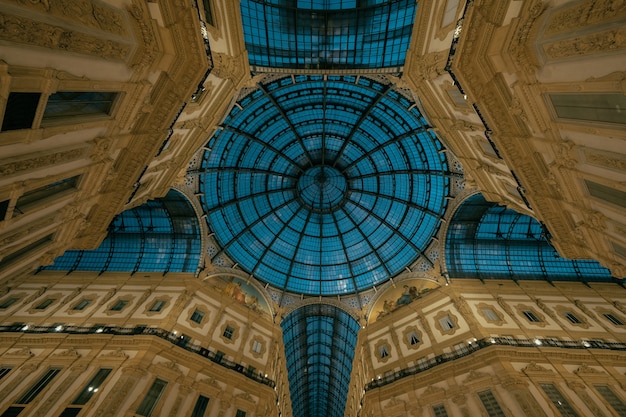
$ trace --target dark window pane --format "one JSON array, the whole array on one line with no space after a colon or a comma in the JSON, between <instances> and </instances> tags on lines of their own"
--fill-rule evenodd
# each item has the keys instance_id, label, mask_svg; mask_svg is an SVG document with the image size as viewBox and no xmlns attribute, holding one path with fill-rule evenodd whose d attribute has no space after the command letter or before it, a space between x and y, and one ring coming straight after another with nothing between
<instances>
[{"instance_id":1,"label":"dark window pane","mask_svg":"<svg viewBox=\"0 0 626 417\"><path fill-rule=\"evenodd\" d=\"M579 417L578 413L574 410L567 400L558 389L555 385L551 384L539 384L544 391L550 400L558 410L563 417Z\"/></svg>"},{"instance_id":2,"label":"dark window pane","mask_svg":"<svg viewBox=\"0 0 626 417\"><path fill-rule=\"evenodd\" d=\"M0 368L0 379L1 379L5 376L10 372L12 368L7 367L4 367Z\"/></svg>"},{"instance_id":3,"label":"dark window pane","mask_svg":"<svg viewBox=\"0 0 626 417\"><path fill-rule=\"evenodd\" d=\"M96 374L83 389L73 402L72 404L85 405L89 400L99 389L104 380L105 380L112 370L113 369L107 368L100 369Z\"/></svg>"},{"instance_id":4,"label":"dark window pane","mask_svg":"<svg viewBox=\"0 0 626 417\"><path fill-rule=\"evenodd\" d=\"M58 92L49 96L43 118L43 122L78 116L91 115L106 115L110 114L112 105L117 93L113 92Z\"/></svg>"},{"instance_id":5,"label":"dark window pane","mask_svg":"<svg viewBox=\"0 0 626 417\"><path fill-rule=\"evenodd\" d=\"M46 387L56 376L61 370L57 368L53 368L48 370L43 376L28 389L16 403L19 404L27 404L31 402L37 395L43 391Z\"/></svg>"},{"instance_id":6,"label":"dark window pane","mask_svg":"<svg viewBox=\"0 0 626 417\"><path fill-rule=\"evenodd\" d=\"M41 94L39 93L21 93L11 92L7 101L2 127L2 131L21 129L31 129Z\"/></svg>"},{"instance_id":7,"label":"dark window pane","mask_svg":"<svg viewBox=\"0 0 626 417\"><path fill-rule=\"evenodd\" d=\"M3 221L5 218L9 203L10 200L5 200L0 202L0 221Z\"/></svg>"},{"instance_id":8,"label":"dark window pane","mask_svg":"<svg viewBox=\"0 0 626 417\"><path fill-rule=\"evenodd\" d=\"M617 123L624 124L626 119L626 95L622 94L603 94L587 93L585 94L551 94L550 96L556 112L559 118L573 119L578 120Z\"/></svg>"},{"instance_id":9,"label":"dark window pane","mask_svg":"<svg viewBox=\"0 0 626 417\"><path fill-rule=\"evenodd\" d=\"M150 417L159 399L167 385L167 381L162 380L157 378L153 383L145 397L139 407L136 413L142 416L146 417Z\"/></svg>"},{"instance_id":10,"label":"dark window pane","mask_svg":"<svg viewBox=\"0 0 626 417\"><path fill-rule=\"evenodd\" d=\"M17 407L13 406L11 407L10 407L3 413L1 417L17 417L25 407Z\"/></svg>"},{"instance_id":11,"label":"dark window pane","mask_svg":"<svg viewBox=\"0 0 626 417\"><path fill-rule=\"evenodd\" d=\"M75 417L79 414L82 409L82 408L73 407L69 407L65 409L64 409L62 413L58 416L61 417Z\"/></svg>"},{"instance_id":12,"label":"dark window pane","mask_svg":"<svg viewBox=\"0 0 626 417\"><path fill-rule=\"evenodd\" d=\"M78 183L79 176L73 176L75 177L66 178L44 186L25 192L18 200L15 207L14 216L25 212L34 204L45 199L52 197L60 193L68 190L75 189Z\"/></svg>"},{"instance_id":13,"label":"dark window pane","mask_svg":"<svg viewBox=\"0 0 626 417\"><path fill-rule=\"evenodd\" d=\"M614 188L606 186L588 180L584 180L591 196L603 200L607 202L621 207L626 208L626 192L618 190Z\"/></svg>"},{"instance_id":14,"label":"dark window pane","mask_svg":"<svg viewBox=\"0 0 626 417\"><path fill-rule=\"evenodd\" d=\"M8 308L20 299L14 297L13 298L9 298L4 300L1 302L0 303L0 309L4 309Z\"/></svg>"},{"instance_id":15,"label":"dark window pane","mask_svg":"<svg viewBox=\"0 0 626 417\"><path fill-rule=\"evenodd\" d=\"M199 395L198 399L194 407L191 417L204 417L204 415L208 406L209 402L209 398L206 397L202 395Z\"/></svg>"}]
</instances>

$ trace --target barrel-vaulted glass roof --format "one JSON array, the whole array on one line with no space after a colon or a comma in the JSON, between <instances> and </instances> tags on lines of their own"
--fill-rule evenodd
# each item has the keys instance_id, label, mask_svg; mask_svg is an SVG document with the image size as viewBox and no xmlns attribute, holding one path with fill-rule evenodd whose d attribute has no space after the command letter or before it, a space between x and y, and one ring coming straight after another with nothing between
<instances>
[{"instance_id":1,"label":"barrel-vaulted glass roof","mask_svg":"<svg viewBox=\"0 0 626 417\"><path fill-rule=\"evenodd\" d=\"M201 169L201 198L209 225L222 249L213 258L226 254L242 268L259 279L286 291L311 295L332 295L358 292L384 282L417 260L438 230L446 205L449 186L448 167L443 148L412 101L387 84L361 76L290 76L269 82L237 102L216 133L208 142Z\"/></svg>"},{"instance_id":2,"label":"barrel-vaulted glass roof","mask_svg":"<svg viewBox=\"0 0 626 417\"><path fill-rule=\"evenodd\" d=\"M546 230L533 218L487 201L479 193L468 198L456 211L448 229L446 244L446 263L449 275L454 278L504 279L525 280L572 281L592 282L597 281L613 281L610 272L596 261L588 260L572 260L561 257L549 243Z\"/></svg>"},{"instance_id":3,"label":"barrel-vaulted glass roof","mask_svg":"<svg viewBox=\"0 0 626 417\"><path fill-rule=\"evenodd\" d=\"M359 327L358 322L345 312L336 307L323 304L315 304L302 307L290 313L281 323L283 334L292 408L298 417L343 417Z\"/></svg>"},{"instance_id":4,"label":"barrel-vaulted glass roof","mask_svg":"<svg viewBox=\"0 0 626 417\"><path fill-rule=\"evenodd\" d=\"M196 272L199 265L201 250L200 226L197 215L188 200L181 194L172 189L164 198L153 200L142 205L125 211L118 215L109 226L108 235L96 250L69 250L55 260L53 265L48 266L43 269L69 271L80 270L87 271L160 272Z\"/></svg>"},{"instance_id":5,"label":"barrel-vaulted glass roof","mask_svg":"<svg viewBox=\"0 0 626 417\"><path fill-rule=\"evenodd\" d=\"M250 64L255 71L267 68L315 69L376 69L380 71L386 68L398 73L404 64L406 53L410 42L417 5L416 0L241 0L244 37Z\"/></svg>"}]
</instances>

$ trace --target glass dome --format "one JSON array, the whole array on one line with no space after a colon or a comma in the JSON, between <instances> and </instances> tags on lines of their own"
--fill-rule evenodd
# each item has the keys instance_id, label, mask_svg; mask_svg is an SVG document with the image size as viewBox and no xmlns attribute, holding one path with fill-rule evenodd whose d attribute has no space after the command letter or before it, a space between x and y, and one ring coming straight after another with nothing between
<instances>
[{"instance_id":1,"label":"glass dome","mask_svg":"<svg viewBox=\"0 0 626 417\"><path fill-rule=\"evenodd\" d=\"M415 262L437 232L447 204L449 174L443 145L429 130L426 122L413 102L389 85L364 77L289 76L267 83L237 102L209 143L202 162L200 179L202 199L208 222L221 249L212 259L225 254L242 268L259 279L283 290L310 295L334 295L358 292L384 282Z\"/></svg>"}]
</instances>

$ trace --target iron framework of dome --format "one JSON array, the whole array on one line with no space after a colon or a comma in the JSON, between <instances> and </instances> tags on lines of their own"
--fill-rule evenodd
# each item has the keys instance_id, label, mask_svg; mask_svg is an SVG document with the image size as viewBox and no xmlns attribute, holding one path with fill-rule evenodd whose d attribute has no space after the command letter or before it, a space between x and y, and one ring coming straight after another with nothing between
<instances>
[{"instance_id":1,"label":"iron framework of dome","mask_svg":"<svg viewBox=\"0 0 626 417\"><path fill-rule=\"evenodd\" d=\"M415 104L391 85L361 76L289 76L268 82L238 101L208 144L201 165L201 199L209 225L220 248L212 257L214 263L224 255L256 278L288 292L322 296L355 293L383 283L418 260L439 229L447 204L450 176L443 146L432 132Z\"/></svg>"}]
</instances>

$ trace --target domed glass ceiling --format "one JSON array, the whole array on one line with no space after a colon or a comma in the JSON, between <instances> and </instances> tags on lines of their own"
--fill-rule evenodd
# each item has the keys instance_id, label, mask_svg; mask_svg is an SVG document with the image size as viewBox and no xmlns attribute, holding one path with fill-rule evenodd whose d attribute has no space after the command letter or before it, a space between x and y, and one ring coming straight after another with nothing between
<instances>
[{"instance_id":1,"label":"domed glass ceiling","mask_svg":"<svg viewBox=\"0 0 626 417\"><path fill-rule=\"evenodd\" d=\"M413 102L388 85L365 77L295 76L278 79L263 85L236 103L215 135L209 140L202 164L202 201L209 225L222 249L213 258L226 254L243 269L259 279L286 291L311 295L333 295L357 292L384 282L418 259L437 231L446 206L449 184L447 164L442 145L429 130L426 122Z\"/></svg>"}]
</instances>

